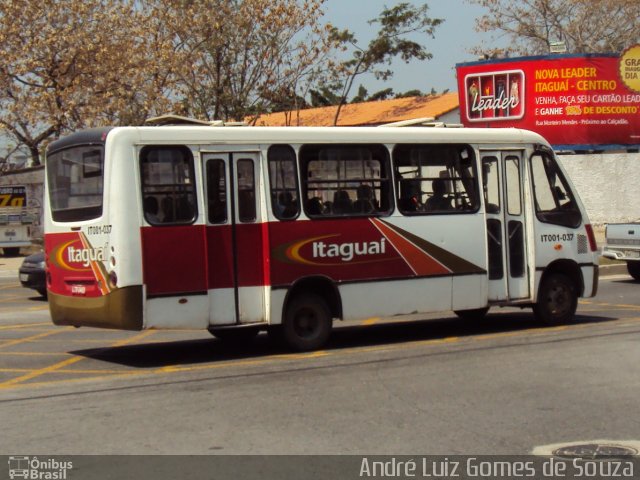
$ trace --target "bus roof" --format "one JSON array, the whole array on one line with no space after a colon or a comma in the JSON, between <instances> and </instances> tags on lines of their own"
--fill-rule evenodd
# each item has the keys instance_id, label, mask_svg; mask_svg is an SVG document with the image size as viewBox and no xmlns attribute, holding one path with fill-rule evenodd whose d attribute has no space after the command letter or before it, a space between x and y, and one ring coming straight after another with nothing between
<instances>
[{"instance_id":1,"label":"bus roof","mask_svg":"<svg viewBox=\"0 0 640 480\"><path fill-rule=\"evenodd\" d=\"M279 143L297 144L302 143L384 143L388 144L405 143L442 143L527 144L537 144L548 145L547 141L539 134L526 130L511 128L449 128L427 127L254 127L240 127L180 125L176 126L152 126L104 128L78 132L52 143L47 152L58 150L73 144L104 141L107 133L109 139L127 136L132 143L180 144L245 144L249 145Z\"/></svg>"},{"instance_id":2,"label":"bus roof","mask_svg":"<svg viewBox=\"0 0 640 480\"><path fill-rule=\"evenodd\" d=\"M202 143L211 142L256 144L261 143L339 143L345 142L366 143L405 143L438 142L475 143L548 143L539 135L530 131L511 128L500 129L486 128L468 128L456 129L421 127L227 127L170 126L166 127L136 127L140 141L159 141L163 143L179 140L189 143Z\"/></svg>"}]
</instances>

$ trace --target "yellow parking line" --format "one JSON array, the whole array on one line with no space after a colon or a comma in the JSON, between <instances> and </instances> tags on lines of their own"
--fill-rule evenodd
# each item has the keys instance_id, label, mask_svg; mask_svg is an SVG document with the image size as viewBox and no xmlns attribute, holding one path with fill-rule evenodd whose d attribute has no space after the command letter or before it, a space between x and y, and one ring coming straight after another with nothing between
<instances>
[{"instance_id":1,"label":"yellow parking line","mask_svg":"<svg viewBox=\"0 0 640 480\"><path fill-rule=\"evenodd\" d=\"M381 319L378 317L374 317L366 319L365 320L361 322L361 325L366 326L373 325L377 323Z\"/></svg>"},{"instance_id":2,"label":"yellow parking line","mask_svg":"<svg viewBox=\"0 0 640 480\"><path fill-rule=\"evenodd\" d=\"M7 304L12 303L18 301L22 301L26 299L23 296L19 295L13 295L11 296L3 296L0 300L0 304Z\"/></svg>"},{"instance_id":3,"label":"yellow parking line","mask_svg":"<svg viewBox=\"0 0 640 480\"><path fill-rule=\"evenodd\" d=\"M8 325L0 326L0 330L8 330L25 328L37 326L52 326L54 325L50 322L43 322L39 323L23 324Z\"/></svg>"},{"instance_id":4,"label":"yellow parking line","mask_svg":"<svg viewBox=\"0 0 640 480\"><path fill-rule=\"evenodd\" d=\"M25 375L0 383L0 389L4 389L44 375L48 373L56 371L85 359L87 357L79 356L75 356L68 359L40 369L31 371L31 372ZM155 330L147 330L133 337L119 341L109 347L116 347L135 342L152 334L155 333Z\"/></svg>"},{"instance_id":5,"label":"yellow parking line","mask_svg":"<svg viewBox=\"0 0 640 480\"><path fill-rule=\"evenodd\" d=\"M590 301L583 301L585 302L580 302L589 305L599 306L603 307L612 308L621 307L625 309L636 309L640 310L640 305L624 304L610 303Z\"/></svg>"},{"instance_id":6,"label":"yellow parking line","mask_svg":"<svg viewBox=\"0 0 640 480\"><path fill-rule=\"evenodd\" d=\"M0 290L6 290L21 287L21 284L15 283L17 284L11 284L4 286L0 287Z\"/></svg>"},{"instance_id":7,"label":"yellow parking line","mask_svg":"<svg viewBox=\"0 0 640 480\"><path fill-rule=\"evenodd\" d=\"M62 369L50 372L54 374L81 374L85 375L89 374L106 375L112 375L125 373L127 372L122 370L102 369Z\"/></svg>"},{"instance_id":8,"label":"yellow parking line","mask_svg":"<svg viewBox=\"0 0 640 480\"><path fill-rule=\"evenodd\" d=\"M48 310L49 308L47 304L46 306L42 306L30 307L26 310L30 311L39 311Z\"/></svg>"},{"instance_id":9,"label":"yellow parking line","mask_svg":"<svg viewBox=\"0 0 640 480\"><path fill-rule=\"evenodd\" d=\"M57 330L53 330L45 332L39 334L24 338L8 341L4 343L0 344L0 348L8 347L20 344L25 343L31 342L54 334L61 333L66 330L59 329Z\"/></svg>"},{"instance_id":10,"label":"yellow parking line","mask_svg":"<svg viewBox=\"0 0 640 480\"><path fill-rule=\"evenodd\" d=\"M0 351L0 356L66 356L72 354L65 352L23 352L25 351L17 352L10 351L4 352L6 351Z\"/></svg>"}]
</instances>

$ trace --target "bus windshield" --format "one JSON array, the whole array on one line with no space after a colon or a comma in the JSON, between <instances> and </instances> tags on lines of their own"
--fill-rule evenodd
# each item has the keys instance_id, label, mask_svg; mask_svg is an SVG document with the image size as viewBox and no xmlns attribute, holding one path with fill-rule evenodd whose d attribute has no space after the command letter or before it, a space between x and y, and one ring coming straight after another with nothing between
<instances>
[{"instance_id":1,"label":"bus windshield","mask_svg":"<svg viewBox=\"0 0 640 480\"><path fill-rule=\"evenodd\" d=\"M85 145L65 149L48 155L47 160L47 177L52 217L55 222L73 222L93 219L102 215L103 182L103 147L95 145Z\"/></svg>"}]
</instances>

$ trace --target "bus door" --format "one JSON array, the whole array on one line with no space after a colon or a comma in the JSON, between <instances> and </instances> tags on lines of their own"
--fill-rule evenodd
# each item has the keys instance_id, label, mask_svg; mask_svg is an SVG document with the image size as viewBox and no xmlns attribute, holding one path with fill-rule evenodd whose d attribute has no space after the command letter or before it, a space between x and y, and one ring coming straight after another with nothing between
<instances>
[{"instance_id":1,"label":"bus door","mask_svg":"<svg viewBox=\"0 0 640 480\"><path fill-rule=\"evenodd\" d=\"M209 325L226 325L264 322L265 286L268 282L266 237L259 200L261 183L259 152L209 152L202 155L206 188L207 242L207 255L209 295Z\"/></svg>"},{"instance_id":2,"label":"bus door","mask_svg":"<svg viewBox=\"0 0 640 480\"><path fill-rule=\"evenodd\" d=\"M489 300L499 302L529 298L529 270L526 264L526 226L523 195L524 168L522 151L511 151L489 152L482 152L483 188L486 212L489 286Z\"/></svg>"}]
</instances>

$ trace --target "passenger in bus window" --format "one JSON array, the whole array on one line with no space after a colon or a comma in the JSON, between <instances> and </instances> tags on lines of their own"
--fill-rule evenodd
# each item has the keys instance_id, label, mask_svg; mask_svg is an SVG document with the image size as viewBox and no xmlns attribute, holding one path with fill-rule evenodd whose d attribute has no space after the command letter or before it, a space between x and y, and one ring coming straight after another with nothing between
<instances>
[{"instance_id":1,"label":"passenger in bus window","mask_svg":"<svg viewBox=\"0 0 640 480\"><path fill-rule=\"evenodd\" d=\"M373 195L372 189L370 185L363 184L357 187L356 194L357 198L353 205L353 211L356 213L366 214L369 213L373 213L375 209L372 199Z\"/></svg>"},{"instance_id":2,"label":"passenger in bus window","mask_svg":"<svg viewBox=\"0 0 640 480\"><path fill-rule=\"evenodd\" d=\"M446 182L442 179L437 179L432 182L433 194L426 202L425 206L427 211L446 210L451 210L451 200L445 196L446 194Z\"/></svg>"},{"instance_id":3,"label":"passenger in bus window","mask_svg":"<svg viewBox=\"0 0 640 480\"><path fill-rule=\"evenodd\" d=\"M314 197L310 199L309 199L307 203L307 213L310 215L322 215L323 213L323 209L322 200L318 197Z\"/></svg>"},{"instance_id":4,"label":"passenger in bus window","mask_svg":"<svg viewBox=\"0 0 640 480\"><path fill-rule=\"evenodd\" d=\"M284 219L288 219L292 218L296 216L298 212L297 202L294 198L291 192L286 191L278 193L278 197L277 208L278 217Z\"/></svg>"},{"instance_id":5,"label":"passenger in bus window","mask_svg":"<svg viewBox=\"0 0 640 480\"><path fill-rule=\"evenodd\" d=\"M401 186L402 197L399 200L399 207L402 213L416 212L420 211L422 208L420 197L421 193L421 187L420 180L412 179L403 179Z\"/></svg>"},{"instance_id":6,"label":"passenger in bus window","mask_svg":"<svg viewBox=\"0 0 640 480\"><path fill-rule=\"evenodd\" d=\"M158 214L159 210L159 206L158 201L154 196L148 196L144 198L143 206L145 217L150 224L154 224L161 223Z\"/></svg>"},{"instance_id":7,"label":"passenger in bus window","mask_svg":"<svg viewBox=\"0 0 640 480\"><path fill-rule=\"evenodd\" d=\"M338 190L334 193L333 212L335 214L349 214L353 212L353 207L352 202L347 191L345 190Z\"/></svg>"},{"instance_id":8,"label":"passenger in bus window","mask_svg":"<svg viewBox=\"0 0 640 480\"><path fill-rule=\"evenodd\" d=\"M175 221L175 211L174 202L171 197L167 195L163 198L162 203L163 221L165 223L170 223Z\"/></svg>"},{"instance_id":9,"label":"passenger in bus window","mask_svg":"<svg viewBox=\"0 0 640 480\"><path fill-rule=\"evenodd\" d=\"M179 197L177 202L176 217L177 221L189 221L193 219L194 213L194 209L191 201L188 196L184 195Z\"/></svg>"}]
</instances>

